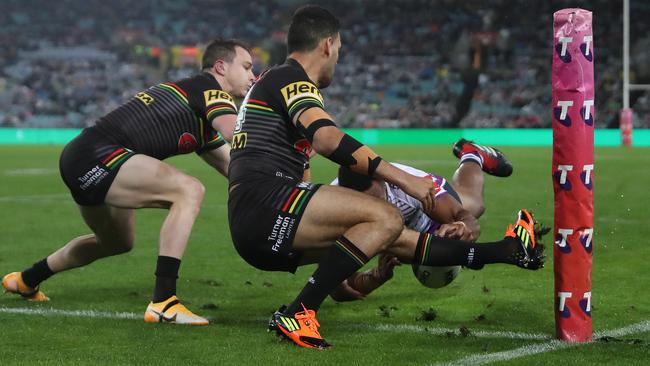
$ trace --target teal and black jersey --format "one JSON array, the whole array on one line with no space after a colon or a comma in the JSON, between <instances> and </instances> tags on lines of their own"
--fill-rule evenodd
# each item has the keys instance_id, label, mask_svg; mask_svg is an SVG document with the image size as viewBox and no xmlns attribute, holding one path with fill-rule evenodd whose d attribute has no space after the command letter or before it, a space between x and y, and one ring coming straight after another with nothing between
<instances>
[{"instance_id":1,"label":"teal and black jersey","mask_svg":"<svg viewBox=\"0 0 650 366\"><path fill-rule=\"evenodd\" d=\"M212 128L211 121L216 117L223 114L237 114L237 109L232 97L224 91L214 77L208 73L201 73L174 83L162 83L138 93L123 105L98 120L93 128L114 143L129 149L135 153L147 155L162 160L170 156L194 152L199 153L225 145L225 140Z\"/></svg>"},{"instance_id":2,"label":"teal and black jersey","mask_svg":"<svg viewBox=\"0 0 650 366\"><path fill-rule=\"evenodd\" d=\"M294 122L298 113L313 106L324 108L323 99L319 91L298 62L290 58L283 64L272 68L262 75L251 89L242 103L233 137L229 174L230 184L236 183L255 174L291 177L298 181L302 180L304 169L312 153L311 144L297 128Z\"/></svg>"}]
</instances>

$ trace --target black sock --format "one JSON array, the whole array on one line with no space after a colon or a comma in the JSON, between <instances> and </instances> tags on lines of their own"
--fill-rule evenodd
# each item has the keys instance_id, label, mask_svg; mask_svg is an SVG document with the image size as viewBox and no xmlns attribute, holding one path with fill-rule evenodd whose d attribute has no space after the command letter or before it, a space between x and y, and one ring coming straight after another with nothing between
<instances>
[{"instance_id":1,"label":"black sock","mask_svg":"<svg viewBox=\"0 0 650 366\"><path fill-rule=\"evenodd\" d=\"M512 257L513 253L519 244L517 239L507 237L500 241L488 243L474 243L452 239L444 238L427 233L421 233L418 242L414 258L413 263L432 266L444 266L461 265L473 268L479 267L485 264L496 263L505 263L514 264Z\"/></svg>"},{"instance_id":2,"label":"black sock","mask_svg":"<svg viewBox=\"0 0 650 366\"><path fill-rule=\"evenodd\" d=\"M285 311L286 315L293 315L298 312L303 311L303 305L310 310L317 311L322 303L329 294L348 277L366 264L369 259L364 253L345 237L341 236L331 248L309 280L297 298L289 305Z\"/></svg>"},{"instance_id":3,"label":"black sock","mask_svg":"<svg viewBox=\"0 0 650 366\"><path fill-rule=\"evenodd\" d=\"M22 272L22 279L25 284L33 288L37 287L40 283L46 280L54 274L54 273L49 267L47 263L47 258L41 259L41 261L34 263L32 267Z\"/></svg>"},{"instance_id":4,"label":"black sock","mask_svg":"<svg viewBox=\"0 0 650 366\"><path fill-rule=\"evenodd\" d=\"M156 274L156 282L152 302L161 302L176 294L176 284L181 260L176 258L165 256L158 256L155 276Z\"/></svg>"}]
</instances>

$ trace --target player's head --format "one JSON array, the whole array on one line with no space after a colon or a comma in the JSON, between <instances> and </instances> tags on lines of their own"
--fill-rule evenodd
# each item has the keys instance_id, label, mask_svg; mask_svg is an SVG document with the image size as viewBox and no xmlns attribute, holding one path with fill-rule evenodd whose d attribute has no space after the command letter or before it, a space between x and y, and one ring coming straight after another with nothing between
<instances>
[{"instance_id":1,"label":"player's head","mask_svg":"<svg viewBox=\"0 0 650 366\"><path fill-rule=\"evenodd\" d=\"M379 198L385 199L385 192L383 188L383 182L365 175L354 172L347 167L340 166L338 173L338 182L339 186L349 188L358 191L366 193Z\"/></svg>"},{"instance_id":2,"label":"player's head","mask_svg":"<svg viewBox=\"0 0 650 366\"><path fill-rule=\"evenodd\" d=\"M319 62L320 70L317 82L319 88L325 88L331 83L338 58L341 45L341 40L339 32L340 26L340 22L334 15L324 8L314 5L306 5L296 10L292 19L287 38L287 48L289 54L298 53L306 53L313 54Z\"/></svg>"},{"instance_id":3,"label":"player's head","mask_svg":"<svg viewBox=\"0 0 650 366\"><path fill-rule=\"evenodd\" d=\"M255 79L252 70L252 59L247 46L242 42L235 40L228 40L216 39L207 44L202 60L202 70L213 74L219 81L224 90L236 97L243 97L250 87Z\"/></svg>"}]
</instances>

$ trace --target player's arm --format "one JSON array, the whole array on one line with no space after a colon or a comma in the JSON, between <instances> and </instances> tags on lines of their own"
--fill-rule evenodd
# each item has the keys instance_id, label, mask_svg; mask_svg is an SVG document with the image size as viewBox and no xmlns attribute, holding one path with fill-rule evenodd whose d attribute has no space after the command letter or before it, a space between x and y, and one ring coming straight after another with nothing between
<instances>
[{"instance_id":1,"label":"player's arm","mask_svg":"<svg viewBox=\"0 0 650 366\"><path fill-rule=\"evenodd\" d=\"M224 144L218 148L205 151L199 154L204 161L214 168L225 177L228 177L228 169L230 161L230 144Z\"/></svg>"},{"instance_id":2,"label":"player's arm","mask_svg":"<svg viewBox=\"0 0 650 366\"><path fill-rule=\"evenodd\" d=\"M437 200L435 209L428 216L436 222L443 223L437 233L440 236L463 240L474 241L480 236L480 226L478 220L462 207L460 203L453 197L448 194L440 197Z\"/></svg>"},{"instance_id":3,"label":"player's arm","mask_svg":"<svg viewBox=\"0 0 650 366\"><path fill-rule=\"evenodd\" d=\"M312 107L296 114L296 126L310 142L315 151L342 166L349 167L352 171L385 180L396 185L409 194L422 202L425 213L431 212L435 205L435 188L433 182L429 179L414 176L399 169L384 161L371 149L339 129L328 114L321 107Z\"/></svg>"},{"instance_id":4,"label":"player's arm","mask_svg":"<svg viewBox=\"0 0 650 366\"><path fill-rule=\"evenodd\" d=\"M237 115L233 113L231 114L226 114L220 115L214 118L211 123L214 130L218 131L221 135L228 143L232 143L233 133L235 127Z\"/></svg>"}]
</instances>

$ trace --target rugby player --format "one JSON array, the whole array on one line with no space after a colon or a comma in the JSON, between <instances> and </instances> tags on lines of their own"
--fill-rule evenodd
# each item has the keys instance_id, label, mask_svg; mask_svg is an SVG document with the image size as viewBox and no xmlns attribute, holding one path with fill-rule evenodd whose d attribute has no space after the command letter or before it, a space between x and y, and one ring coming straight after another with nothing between
<instances>
[{"instance_id":1,"label":"rugby player","mask_svg":"<svg viewBox=\"0 0 650 366\"><path fill-rule=\"evenodd\" d=\"M512 174L512 166L502 152L494 148L478 144L461 138L454 145L452 151L455 156L460 159L459 165L454 174L451 183L444 178L433 173L428 173L407 165L392 163L398 168L415 175L433 178L441 188L436 198L436 205L431 217L423 212L421 203L394 185L353 172L349 169L341 167L337 178L330 184L345 187L369 194L384 200L399 209L407 228L450 238L474 241L480 236L480 226L477 221L485 211L483 198L484 184L483 172L495 176L506 177ZM374 290L393 277L393 267L400 264L395 256L388 254L382 254L377 266L364 272L357 272L344 281L330 296L336 301L351 301L363 299Z\"/></svg>"},{"instance_id":2,"label":"rugby player","mask_svg":"<svg viewBox=\"0 0 650 366\"><path fill-rule=\"evenodd\" d=\"M205 189L199 181L162 161L170 156L194 152L222 175L227 176L230 148L224 139L230 140L235 125L237 109L232 96L243 98L254 80L251 57L246 46L235 40L214 40L207 45L202 60L202 71L194 76L179 81L159 84L137 94L127 102L102 118L92 127L87 128L65 147L60 158L60 173L78 206L82 217L93 233L75 238L58 250L22 272L14 272L4 276L2 283L6 291L18 294L31 301L48 301L47 297L39 288L39 284L56 273L86 265L98 259L129 252L134 244L134 208L164 208L170 210L160 231L155 287L152 299L143 316L146 322L165 322L183 324L208 324L207 320L189 311L176 297L176 283L181 262L195 220L199 212Z\"/></svg>"},{"instance_id":3,"label":"rugby player","mask_svg":"<svg viewBox=\"0 0 650 366\"><path fill-rule=\"evenodd\" d=\"M438 188L432 180L409 174L384 161L373 151L339 129L325 110L321 89L331 84L341 45L338 19L325 9L308 4L295 12L288 33L288 57L285 63L265 72L246 95L240 109L233 137L229 175L229 224L236 251L251 265L261 270L294 272L299 265L318 262L318 267L297 297L287 306L283 306L271 316L269 330L303 347L324 349L330 345L320 334L316 313L324 299L340 284L378 253L387 251L395 255L401 262L437 265L508 263L531 269L539 268L542 262L534 240L533 219L527 211L521 210L515 232L499 242L483 245L437 237L428 233L403 230L403 222L399 211L384 200L345 188L302 182L312 150L355 172L384 180L401 188L406 193L422 202L424 212L432 213Z\"/></svg>"}]
</instances>

